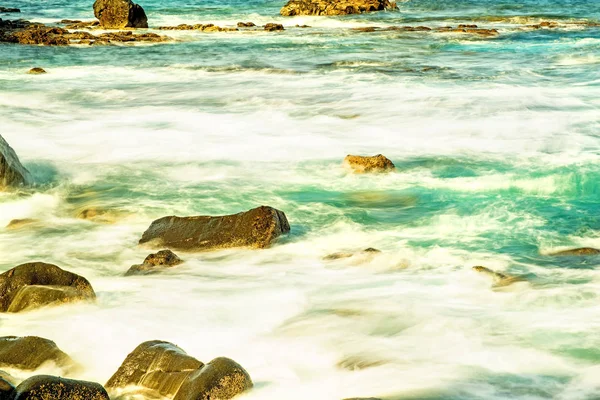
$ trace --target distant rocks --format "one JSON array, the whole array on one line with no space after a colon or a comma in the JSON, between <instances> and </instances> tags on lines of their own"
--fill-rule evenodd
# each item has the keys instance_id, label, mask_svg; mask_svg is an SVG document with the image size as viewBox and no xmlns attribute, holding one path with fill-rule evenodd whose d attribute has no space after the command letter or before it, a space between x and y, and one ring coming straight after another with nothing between
<instances>
[{"instance_id":1,"label":"distant rocks","mask_svg":"<svg viewBox=\"0 0 600 400\"><path fill-rule=\"evenodd\" d=\"M98 383L68 379L46 375L37 375L27 379L16 387L14 400L106 400L110 400L106 390Z\"/></svg>"},{"instance_id":2,"label":"distant rocks","mask_svg":"<svg viewBox=\"0 0 600 400\"><path fill-rule=\"evenodd\" d=\"M367 248L359 252L339 252L330 254L322 258L327 261L349 258L359 255L367 256L371 256L382 252L378 249L372 248Z\"/></svg>"},{"instance_id":3,"label":"distant rocks","mask_svg":"<svg viewBox=\"0 0 600 400\"><path fill-rule=\"evenodd\" d=\"M282 24L272 23L268 23L264 26L264 30L267 31L280 31L284 30L284 28Z\"/></svg>"},{"instance_id":4,"label":"distant rocks","mask_svg":"<svg viewBox=\"0 0 600 400\"><path fill-rule=\"evenodd\" d=\"M240 28L246 28L255 27L256 25L255 23L251 22L238 22L237 25Z\"/></svg>"},{"instance_id":5,"label":"distant rocks","mask_svg":"<svg viewBox=\"0 0 600 400\"><path fill-rule=\"evenodd\" d=\"M33 67L35 68L31 68L28 72L30 74L38 75L39 74L43 74L47 73L43 68L37 67Z\"/></svg>"},{"instance_id":6,"label":"distant rocks","mask_svg":"<svg viewBox=\"0 0 600 400\"><path fill-rule=\"evenodd\" d=\"M126 276L137 275L142 275L156 273L163 269L175 266L184 263L176 254L169 250L162 250L156 253L148 255L142 264L134 265L127 271Z\"/></svg>"},{"instance_id":7,"label":"distant rocks","mask_svg":"<svg viewBox=\"0 0 600 400\"><path fill-rule=\"evenodd\" d=\"M188 24L181 24L176 26L164 26L157 28L160 30L198 30L204 32L219 32L238 31L237 28L224 27L220 27L213 24L196 24L192 25Z\"/></svg>"},{"instance_id":8,"label":"distant rocks","mask_svg":"<svg viewBox=\"0 0 600 400\"><path fill-rule=\"evenodd\" d=\"M18 337L14 336L0 337L0 368L11 368L23 370L35 370L44 365L50 363L60 368L65 372L72 370L75 365L74 361L65 353L59 349L57 345L52 341L44 338L33 336Z\"/></svg>"},{"instance_id":9,"label":"distant rocks","mask_svg":"<svg viewBox=\"0 0 600 400\"><path fill-rule=\"evenodd\" d=\"M12 8L0 7L0 13L20 13L21 11L20 9L16 8Z\"/></svg>"},{"instance_id":10,"label":"distant rocks","mask_svg":"<svg viewBox=\"0 0 600 400\"><path fill-rule=\"evenodd\" d=\"M375 156L364 156L350 155L346 156L343 162L344 167L356 173L378 173L394 171L395 167L391 160L380 154Z\"/></svg>"},{"instance_id":11,"label":"distant rocks","mask_svg":"<svg viewBox=\"0 0 600 400\"><path fill-rule=\"evenodd\" d=\"M284 16L311 15L321 15L326 16L337 15L358 14L367 12L382 11L387 9L392 10L397 9L396 3L386 0L291 0L280 10L280 14Z\"/></svg>"},{"instance_id":12,"label":"distant rocks","mask_svg":"<svg viewBox=\"0 0 600 400\"><path fill-rule=\"evenodd\" d=\"M95 0L93 7L95 17L99 20L100 24L103 28L113 29L134 28L148 28L147 17L143 8L129 0Z\"/></svg>"},{"instance_id":13,"label":"distant rocks","mask_svg":"<svg viewBox=\"0 0 600 400\"><path fill-rule=\"evenodd\" d=\"M598 255L600 254L600 250L594 248L584 247L582 248L578 248L565 250L553 253L549 255L556 256L583 256Z\"/></svg>"},{"instance_id":14,"label":"distant rocks","mask_svg":"<svg viewBox=\"0 0 600 400\"><path fill-rule=\"evenodd\" d=\"M9 145L0 134L0 190L13 187L19 187L31 183L30 174L28 170L24 168L14 150Z\"/></svg>"},{"instance_id":15,"label":"distant rocks","mask_svg":"<svg viewBox=\"0 0 600 400\"><path fill-rule=\"evenodd\" d=\"M286 217L283 212L267 206L262 206L251 210L232 215L220 216L206 216L184 217L169 216L154 221L143 235L139 242L141 244L147 243L154 246L191 251L197 251L237 247L263 248L267 247L278 237L289 232L290 227Z\"/></svg>"},{"instance_id":16,"label":"distant rocks","mask_svg":"<svg viewBox=\"0 0 600 400\"><path fill-rule=\"evenodd\" d=\"M18 266L0 275L0 312L18 312L50 305L56 305L81 301L91 301L95 299L95 293L91 285L85 278L62 269L55 265L38 262L19 265Z\"/></svg>"}]
</instances>

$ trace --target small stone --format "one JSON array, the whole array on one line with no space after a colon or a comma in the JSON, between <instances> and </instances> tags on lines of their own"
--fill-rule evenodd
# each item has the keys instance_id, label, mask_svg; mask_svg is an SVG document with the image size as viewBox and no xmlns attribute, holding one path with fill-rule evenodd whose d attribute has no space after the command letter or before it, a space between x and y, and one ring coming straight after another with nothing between
<instances>
[{"instance_id":1,"label":"small stone","mask_svg":"<svg viewBox=\"0 0 600 400\"><path fill-rule=\"evenodd\" d=\"M344 160L343 165L347 168L356 173L374 173L389 172L395 170L395 167L391 160L380 154L375 156L364 156L348 155Z\"/></svg>"},{"instance_id":2,"label":"small stone","mask_svg":"<svg viewBox=\"0 0 600 400\"><path fill-rule=\"evenodd\" d=\"M34 67L27 72L30 74L43 74L48 73L42 68L38 67Z\"/></svg>"}]
</instances>

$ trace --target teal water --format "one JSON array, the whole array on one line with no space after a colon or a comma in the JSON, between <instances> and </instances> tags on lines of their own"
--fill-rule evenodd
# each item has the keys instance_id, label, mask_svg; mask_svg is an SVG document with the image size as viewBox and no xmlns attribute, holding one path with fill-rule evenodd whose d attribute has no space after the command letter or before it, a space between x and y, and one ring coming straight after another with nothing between
<instances>
[{"instance_id":1,"label":"teal water","mask_svg":"<svg viewBox=\"0 0 600 400\"><path fill-rule=\"evenodd\" d=\"M99 295L97 305L78 305L0 317L0 334L47 336L84 365L80 378L105 382L135 345L152 338L172 341L203 361L224 355L236 359L249 371L257 386L244 399L333 399L376 396L387 399L600 399L600 290L599 257L555 258L548 253L572 247L600 247L600 1L411 1L399 3L399 11L347 17L279 17L280 1L143 1L151 27L184 23L211 23L230 27L241 21L284 23L287 31L210 33L160 31L178 41L156 45L58 48L0 45L0 134L14 147L39 184L34 192L0 194L0 228L17 218L36 218L40 224L16 230L0 229L0 271L34 259L51 262L88 277ZM151 221L163 215L231 214L265 203L286 211L293 233L265 251L234 250L181 256L187 262L163 275L123 278L122 274L149 253L136 242ZM24 19L46 22L93 18L89 1L12 1L4 6L20 7ZM500 30L493 38L457 34L354 31L355 27L408 25L455 26L464 22ZM381 154L393 159L399 172L383 176L351 176L340 165L345 154ZM530 281L492 291L491 281L470 269L479 264L504 273L525 275ZM383 253L325 262L326 254L376 247ZM75 218L86 207L108 211L94 222ZM556 29L531 30L526 26L548 20L559 22ZM33 77L25 72L38 65L49 73Z\"/></svg>"}]
</instances>

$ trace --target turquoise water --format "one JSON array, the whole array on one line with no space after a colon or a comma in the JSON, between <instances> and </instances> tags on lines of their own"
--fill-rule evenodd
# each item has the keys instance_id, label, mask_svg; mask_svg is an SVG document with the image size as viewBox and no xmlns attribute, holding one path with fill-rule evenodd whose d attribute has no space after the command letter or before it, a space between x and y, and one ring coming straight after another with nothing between
<instances>
[{"instance_id":1,"label":"turquoise water","mask_svg":"<svg viewBox=\"0 0 600 400\"><path fill-rule=\"evenodd\" d=\"M185 23L211 23L230 27L241 21L284 23L287 31L214 33L159 31L178 40L156 45L89 47L48 47L0 45L0 133L16 150L39 184L34 192L0 194L0 227L17 218L38 218L38 225L15 230L0 229L1 271L32 260L51 262L88 277L98 294L98 302L0 317L0 334L34 334L50 338L85 366L79 377L104 383L136 344L153 339L171 340L204 362L221 355L236 359L249 371L257 386L243 399L334 399L372 395L387 399L600 399L600 278L598 257L556 258L547 254L570 247L600 247L600 1L411 1L399 3L399 11L356 16L283 18L277 14L282 2L266 1L142 2L152 27ZM136 242L152 220L165 215L228 214L248 209L264 203L285 211L293 228L290 235L265 251L236 250L180 255L187 262L162 275L124 278L123 273L150 253ZM22 18L44 22L93 18L89 1L16 1L2 5L22 8ZM463 22L499 30L497 37L415 32L358 32L350 28L394 25L456 26ZM399 172L382 176L351 176L341 166L345 154L384 154L394 161ZM470 270L478 264L507 274L524 274L529 281L492 291L492 281ZM382 254L331 261L322 260L329 253L378 247ZM93 222L75 218L86 207L107 211ZM548 20L558 22L558 28L533 30L526 26ZM25 74L34 65L49 72L39 76Z\"/></svg>"}]
</instances>

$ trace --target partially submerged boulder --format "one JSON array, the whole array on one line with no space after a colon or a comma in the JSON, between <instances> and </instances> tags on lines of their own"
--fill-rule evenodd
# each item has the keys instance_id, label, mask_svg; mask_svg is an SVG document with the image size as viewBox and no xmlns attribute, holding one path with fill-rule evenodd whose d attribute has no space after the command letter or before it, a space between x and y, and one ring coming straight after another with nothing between
<instances>
[{"instance_id":1,"label":"partially submerged boulder","mask_svg":"<svg viewBox=\"0 0 600 400\"><path fill-rule=\"evenodd\" d=\"M37 375L27 379L16 387L14 400L106 400L110 400L106 391L100 384L93 382L75 380L46 375Z\"/></svg>"},{"instance_id":2,"label":"partially submerged boulder","mask_svg":"<svg viewBox=\"0 0 600 400\"><path fill-rule=\"evenodd\" d=\"M551 254L549 255L556 256L583 256L598 255L600 254L600 250L598 249L588 247L584 247L582 248L578 248L565 250L557 252Z\"/></svg>"},{"instance_id":3,"label":"partially submerged boulder","mask_svg":"<svg viewBox=\"0 0 600 400\"><path fill-rule=\"evenodd\" d=\"M471 268L474 269L473 270L489 277L493 280L492 288L500 288L505 287L517 282L526 282L527 280L526 276L520 275L509 275L497 272L483 266L475 266Z\"/></svg>"},{"instance_id":4,"label":"partially submerged boulder","mask_svg":"<svg viewBox=\"0 0 600 400\"><path fill-rule=\"evenodd\" d=\"M17 312L49 305L55 305L80 301L90 301L95 299L95 293L90 283L85 278L62 269L55 265L37 262L20 265L0 275L0 312Z\"/></svg>"},{"instance_id":5,"label":"partially submerged boulder","mask_svg":"<svg viewBox=\"0 0 600 400\"><path fill-rule=\"evenodd\" d=\"M361 13L397 9L396 3L389 0L291 0L280 10L280 14L284 16L311 15L336 15L359 14Z\"/></svg>"},{"instance_id":6,"label":"partially submerged boulder","mask_svg":"<svg viewBox=\"0 0 600 400\"><path fill-rule=\"evenodd\" d=\"M345 167L356 173L372 173L389 172L395 170L395 166L391 160L380 154L373 156L367 156L347 155L343 162L344 167Z\"/></svg>"},{"instance_id":7,"label":"partially submerged boulder","mask_svg":"<svg viewBox=\"0 0 600 400\"><path fill-rule=\"evenodd\" d=\"M169 250L162 250L156 253L148 255L142 264L134 265L126 272L125 276L150 274L158 272L162 269L172 267L184 263L176 254Z\"/></svg>"},{"instance_id":8,"label":"partially submerged boulder","mask_svg":"<svg viewBox=\"0 0 600 400\"><path fill-rule=\"evenodd\" d=\"M2 376L1 371L0 372L0 400L11 400L14 398L15 392L15 388L12 382L9 381L9 380Z\"/></svg>"},{"instance_id":9,"label":"partially submerged boulder","mask_svg":"<svg viewBox=\"0 0 600 400\"><path fill-rule=\"evenodd\" d=\"M378 249L369 247L359 252L348 251L342 252L338 252L327 255L322 259L329 261L341 259L350 258L358 255L367 256L371 256L382 252Z\"/></svg>"},{"instance_id":10,"label":"partially submerged boulder","mask_svg":"<svg viewBox=\"0 0 600 400\"><path fill-rule=\"evenodd\" d=\"M33 67L35 68L31 68L28 72L30 74L35 74L33 75L41 74L45 74L46 72L43 68L37 67Z\"/></svg>"},{"instance_id":11,"label":"partially submerged boulder","mask_svg":"<svg viewBox=\"0 0 600 400\"><path fill-rule=\"evenodd\" d=\"M197 251L236 247L264 248L269 246L276 238L291 231L286 217L283 212L267 206L262 206L254 209L236 214L223 216L165 217L154 221L144 233L139 243L143 244L147 243L154 246L191 251Z\"/></svg>"},{"instance_id":12,"label":"partially submerged boulder","mask_svg":"<svg viewBox=\"0 0 600 400\"><path fill-rule=\"evenodd\" d=\"M37 369L46 363L51 363L64 370L65 372L71 370L75 365L74 361L65 353L59 349L57 345L51 340L39 337L33 336L18 337L14 336L7 336L5 337L0 337L0 367L13 368L32 371Z\"/></svg>"},{"instance_id":13,"label":"partially submerged boulder","mask_svg":"<svg viewBox=\"0 0 600 400\"><path fill-rule=\"evenodd\" d=\"M272 23L268 23L264 25L264 30L267 31L280 31L284 30L284 26L282 24Z\"/></svg>"},{"instance_id":14,"label":"partially submerged boulder","mask_svg":"<svg viewBox=\"0 0 600 400\"><path fill-rule=\"evenodd\" d=\"M129 0L96 0L93 6L95 16L100 21L100 25L104 28L114 29L133 28L148 28L147 17L143 8Z\"/></svg>"},{"instance_id":15,"label":"partially submerged boulder","mask_svg":"<svg viewBox=\"0 0 600 400\"><path fill-rule=\"evenodd\" d=\"M30 173L20 162L18 157L14 150L10 147L3 137L0 134L0 190L9 187L19 187L30 183Z\"/></svg>"}]
</instances>

